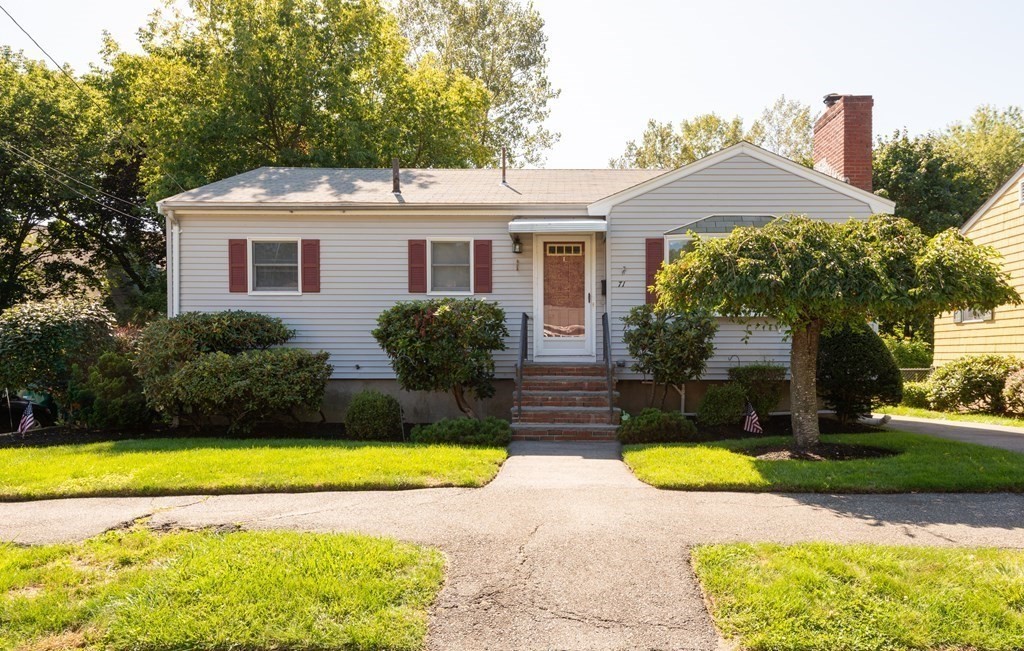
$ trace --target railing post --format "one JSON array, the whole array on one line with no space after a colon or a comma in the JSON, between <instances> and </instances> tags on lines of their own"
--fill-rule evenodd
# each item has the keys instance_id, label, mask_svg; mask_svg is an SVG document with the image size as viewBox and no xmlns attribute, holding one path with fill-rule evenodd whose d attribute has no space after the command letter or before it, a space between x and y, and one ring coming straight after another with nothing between
<instances>
[{"instance_id":1,"label":"railing post","mask_svg":"<svg viewBox=\"0 0 1024 651\"><path fill-rule=\"evenodd\" d=\"M522 399L524 367L528 351L528 326L529 316L526 312L522 313L521 322L518 360L516 366L517 416L517 421L521 421L522 411Z\"/></svg>"}]
</instances>

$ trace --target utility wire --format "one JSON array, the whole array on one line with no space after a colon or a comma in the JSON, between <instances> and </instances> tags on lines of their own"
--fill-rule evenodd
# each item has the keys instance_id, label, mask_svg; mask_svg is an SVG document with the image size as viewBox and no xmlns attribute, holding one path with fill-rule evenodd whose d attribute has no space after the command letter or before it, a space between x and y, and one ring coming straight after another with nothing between
<instances>
[{"instance_id":1,"label":"utility wire","mask_svg":"<svg viewBox=\"0 0 1024 651\"><path fill-rule=\"evenodd\" d=\"M21 32L25 34L62 74L70 80L86 97L90 102L94 101L91 94L69 73L65 67L59 64L56 60L11 14L3 5L0 5L0 9L18 28ZM122 127L118 127L118 135L122 136L131 143L138 153L146 154L145 149ZM181 192L186 192L185 188L181 184L173 175L168 172L163 173L178 187Z\"/></svg>"},{"instance_id":2,"label":"utility wire","mask_svg":"<svg viewBox=\"0 0 1024 651\"><path fill-rule=\"evenodd\" d=\"M58 169L22 150L10 143L0 139L0 145L12 153L19 156L23 159L45 168L63 177L81 185L112 200L118 201L126 205L143 211L148 213L152 211L143 205L132 202L107 192Z\"/></svg>"}]
</instances>

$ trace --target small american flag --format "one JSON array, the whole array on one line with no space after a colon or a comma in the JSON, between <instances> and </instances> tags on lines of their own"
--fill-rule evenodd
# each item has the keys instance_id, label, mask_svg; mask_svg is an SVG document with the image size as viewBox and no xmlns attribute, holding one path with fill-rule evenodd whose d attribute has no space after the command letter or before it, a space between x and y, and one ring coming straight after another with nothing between
<instances>
[{"instance_id":1,"label":"small american flag","mask_svg":"<svg viewBox=\"0 0 1024 651\"><path fill-rule=\"evenodd\" d=\"M763 433L758 416L750 402L747 401L743 429L747 432L759 434Z\"/></svg>"},{"instance_id":2,"label":"small american flag","mask_svg":"<svg viewBox=\"0 0 1024 651\"><path fill-rule=\"evenodd\" d=\"M19 424L17 432L20 434L24 434L37 425L33 412L32 403L28 402Z\"/></svg>"}]
</instances>

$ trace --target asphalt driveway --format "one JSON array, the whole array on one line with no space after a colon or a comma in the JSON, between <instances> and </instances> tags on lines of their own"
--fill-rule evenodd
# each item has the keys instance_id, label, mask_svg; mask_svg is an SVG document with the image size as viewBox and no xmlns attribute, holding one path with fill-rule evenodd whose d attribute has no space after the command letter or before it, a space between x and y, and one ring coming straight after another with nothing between
<instances>
[{"instance_id":1,"label":"asphalt driveway","mask_svg":"<svg viewBox=\"0 0 1024 651\"><path fill-rule=\"evenodd\" d=\"M143 498L99 498L0 504L0 539L29 543L82 539L145 516L156 526L183 527L238 526L257 529L284 528L311 531L352 531L388 535L441 548L448 555L448 579L433 612L430 649L715 649L719 643L689 564L689 547L706 542L766 540L786 543L815 540L923 545L980 545L1024 547L1024 496L1005 494L827 495L663 492L638 482L620 460L615 443L515 443L498 478L482 489L434 489L391 492L356 492Z\"/></svg>"}]
</instances>

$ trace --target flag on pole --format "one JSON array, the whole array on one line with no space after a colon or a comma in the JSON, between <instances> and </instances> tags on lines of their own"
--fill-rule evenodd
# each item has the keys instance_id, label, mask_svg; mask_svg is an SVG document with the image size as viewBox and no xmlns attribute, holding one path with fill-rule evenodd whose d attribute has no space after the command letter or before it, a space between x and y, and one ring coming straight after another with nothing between
<instances>
[{"instance_id":1,"label":"flag on pole","mask_svg":"<svg viewBox=\"0 0 1024 651\"><path fill-rule=\"evenodd\" d=\"M17 432L20 434L24 434L37 425L33 412L32 403L28 402L21 419Z\"/></svg>"},{"instance_id":2,"label":"flag on pole","mask_svg":"<svg viewBox=\"0 0 1024 651\"><path fill-rule=\"evenodd\" d=\"M747 432L759 434L763 433L758 416L751 403L747 400L743 429Z\"/></svg>"}]
</instances>

